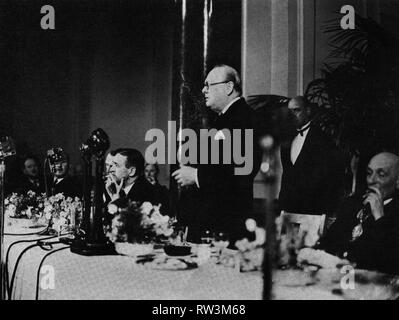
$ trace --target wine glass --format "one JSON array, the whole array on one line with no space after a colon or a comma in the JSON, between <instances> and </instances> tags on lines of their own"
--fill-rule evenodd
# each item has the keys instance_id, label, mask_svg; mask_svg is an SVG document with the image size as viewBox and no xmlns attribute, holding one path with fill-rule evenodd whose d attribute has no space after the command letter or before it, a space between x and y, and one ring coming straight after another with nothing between
<instances>
[{"instance_id":1,"label":"wine glass","mask_svg":"<svg viewBox=\"0 0 399 320\"><path fill-rule=\"evenodd\" d=\"M210 246L214 241L215 240L214 235L211 230L204 230L204 231L201 235L201 242L202 244L206 244Z\"/></svg>"},{"instance_id":2,"label":"wine glass","mask_svg":"<svg viewBox=\"0 0 399 320\"><path fill-rule=\"evenodd\" d=\"M224 232L217 232L215 236L214 245L217 249L218 250L218 254L221 255L223 251L223 250L227 248L230 242L229 239L229 234Z\"/></svg>"}]
</instances>

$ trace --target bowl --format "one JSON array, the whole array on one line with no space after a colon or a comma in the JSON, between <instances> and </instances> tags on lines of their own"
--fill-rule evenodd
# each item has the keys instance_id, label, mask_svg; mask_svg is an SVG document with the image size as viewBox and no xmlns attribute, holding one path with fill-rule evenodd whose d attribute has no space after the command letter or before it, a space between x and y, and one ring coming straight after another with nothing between
<instances>
[{"instance_id":1,"label":"bowl","mask_svg":"<svg viewBox=\"0 0 399 320\"><path fill-rule=\"evenodd\" d=\"M165 253L170 256L183 256L190 255L191 253L191 248L190 246L182 245L165 245L164 248Z\"/></svg>"}]
</instances>

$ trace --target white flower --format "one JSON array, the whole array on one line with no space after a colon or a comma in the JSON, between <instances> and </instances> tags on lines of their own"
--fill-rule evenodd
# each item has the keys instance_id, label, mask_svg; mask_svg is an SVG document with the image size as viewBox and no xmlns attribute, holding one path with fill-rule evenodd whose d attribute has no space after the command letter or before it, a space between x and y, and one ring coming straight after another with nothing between
<instances>
[{"instance_id":1,"label":"white flower","mask_svg":"<svg viewBox=\"0 0 399 320\"><path fill-rule=\"evenodd\" d=\"M118 212L118 207L114 204L110 203L108 206L108 212L111 214L116 214L114 213Z\"/></svg>"},{"instance_id":2,"label":"white flower","mask_svg":"<svg viewBox=\"0 0 399 320\"><path fill-rule=\"evenodd\" d=\"M153 205L149 202L143 202L142 206L141 207L142 212L147 215L149 215L153 209Z\"/></svg>"},{"instance_id":3,"label":"white flower","mask_svg":"<svg viewBox=\"0 0 399 320\"><path fill-rule=\"evenodd\" d=\"M170 237L173 233L173 229L171 228L166 227L159 229L159 233L158 230L156 230L157 234L163 235L167 237Z\"/></svg>"},{"instance_id":4,"label":"white flower","mask_svg":"<svg viewBox=\"0 0 399 320\"><path fill-rule=\"evenodd\" d=\"M258 226L255 230L256 240L255 240L257 244L262 245L265 243L266 239L266 230L264 228L260 228Z\"/></svg>"},{"instance_id":5,"label":"white flower","mask_svg":"<svg viewBox=\"0 0 399 320\"><path fill-rule=\"evenodd\" d=\"M52 226L52 229L58 232L60 232L62 228L62 225L59 220L58 220L54 222Z\"/></svg>"},{"instance_id":6,"label":"white flower","mask_svg":"<svg viewBox=\"0 0 399 320\"><path fill-rule=\"evenodd\" d=\"M9 204L7 208L6 207L6 212L8 216L13 217L11 216L15 216L16 212L16 208L17 209L15 205L13 204Z\"/></svg>"},{"instance_id":7,"label":"white flower","mask_svg":"<svg viewBox=\"0 0 399 320\"><path fill-rule=\"evenodd\" d=\"M154 205L153 208L154 213L160 213L161 204L157 205Z\"/></svg>"},{"instance_id":8,"label":"white flower","mask_svg":"<svg viewBox=\"0 0 399 320\"><path fill-rule=\"evenodd\" d=\"M48 204L50 205L45 206L44 211L45 214L51 214L51 213L53 210L54 209L52 205Z\"/></svg>"},{"instance_id":9,"label":"white flower","mask_svg":"<svg viewBox=\"0 0 399 320\"><path fill-rule=\"evenodd\" d=\"M32 206L28 206L28 209L26 210L26 214L28 218L31 218L32 216L32 211L33 207Z\"/></svg>"},{"instance_id":10,"label":"white flower","mask_svg":"<svg viewBox=\"0 0 399 320\"><path fill-rule=\"evenodd\" d=\"M68 216L67 212L63 211L62 210L59 214L61 218L64 218Z\"/></svg>"},{"instance_id":11,"label":"white flower","mask_svg":"<svg viewBox=\"0 0 399 320\"><path fill-rule=\"evenodd\" d=\"M30 198L31 197L35 196L36 194L34 191L30 190L27 192L27 194Z\"/></svg>"},{"instance_id":12,"label":"white flower","mask_svg":"<svg viewBox=\"0 0 399 320\"><path fill-rule=\"evenodd\" d=\"M153 220L148 217L149 216L144 215L142 218L141 222L141 226L145 228L149 227L150 226L154 223Z\"/></svg>"},{"instance_id":13,"label":"white flower","mask_svg":"<svg viewBox=\"0 0 399 320\"><path fill-rule=\"evenodd\" d=\"M246 227L249 232L254 232L256 228L256 222L255 220L250 218L249 220L248 218L245 222Z\"/></svg>"}]
</instances>

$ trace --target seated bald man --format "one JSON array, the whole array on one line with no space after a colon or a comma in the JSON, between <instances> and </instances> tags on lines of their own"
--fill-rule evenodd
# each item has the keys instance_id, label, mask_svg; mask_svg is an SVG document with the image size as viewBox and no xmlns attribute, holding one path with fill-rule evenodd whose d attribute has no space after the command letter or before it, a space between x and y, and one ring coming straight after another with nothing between
<instances>
[{"instance_id":1,"label":"seated bald man","mask_svg":"<svg viewBox=\"0 0 399 320\"><path fill-rule=\"evenodd\" d=\"M319 242L316 248L324 250L329 253L346 259L357 264L357 268L375 270L390 273L399 274L399 199L398 195L399 179L399 157L393 153L383 152L374 156L370 161L367 168L367 183L368 189L362 197L351 197L345 200L338 212L337 219Z\"/></svg>"}]
</instances>

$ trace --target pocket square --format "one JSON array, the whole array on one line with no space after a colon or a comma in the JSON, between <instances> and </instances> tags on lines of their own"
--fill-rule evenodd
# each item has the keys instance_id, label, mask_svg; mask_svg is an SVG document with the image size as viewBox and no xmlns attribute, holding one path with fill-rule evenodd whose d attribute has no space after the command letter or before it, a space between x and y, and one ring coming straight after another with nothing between
<instances>
[{"instance_id":1,"label":"pocket square","mask_svg":"<svg viewBox=\"0 0 399 320\"><path fill-rule=\"evenodd\" d=\"M214 139L217 140L224 140L226 139L224 134L222 130L221 132L220 130L216 132Z\"/></svg>"}]
</instances>

